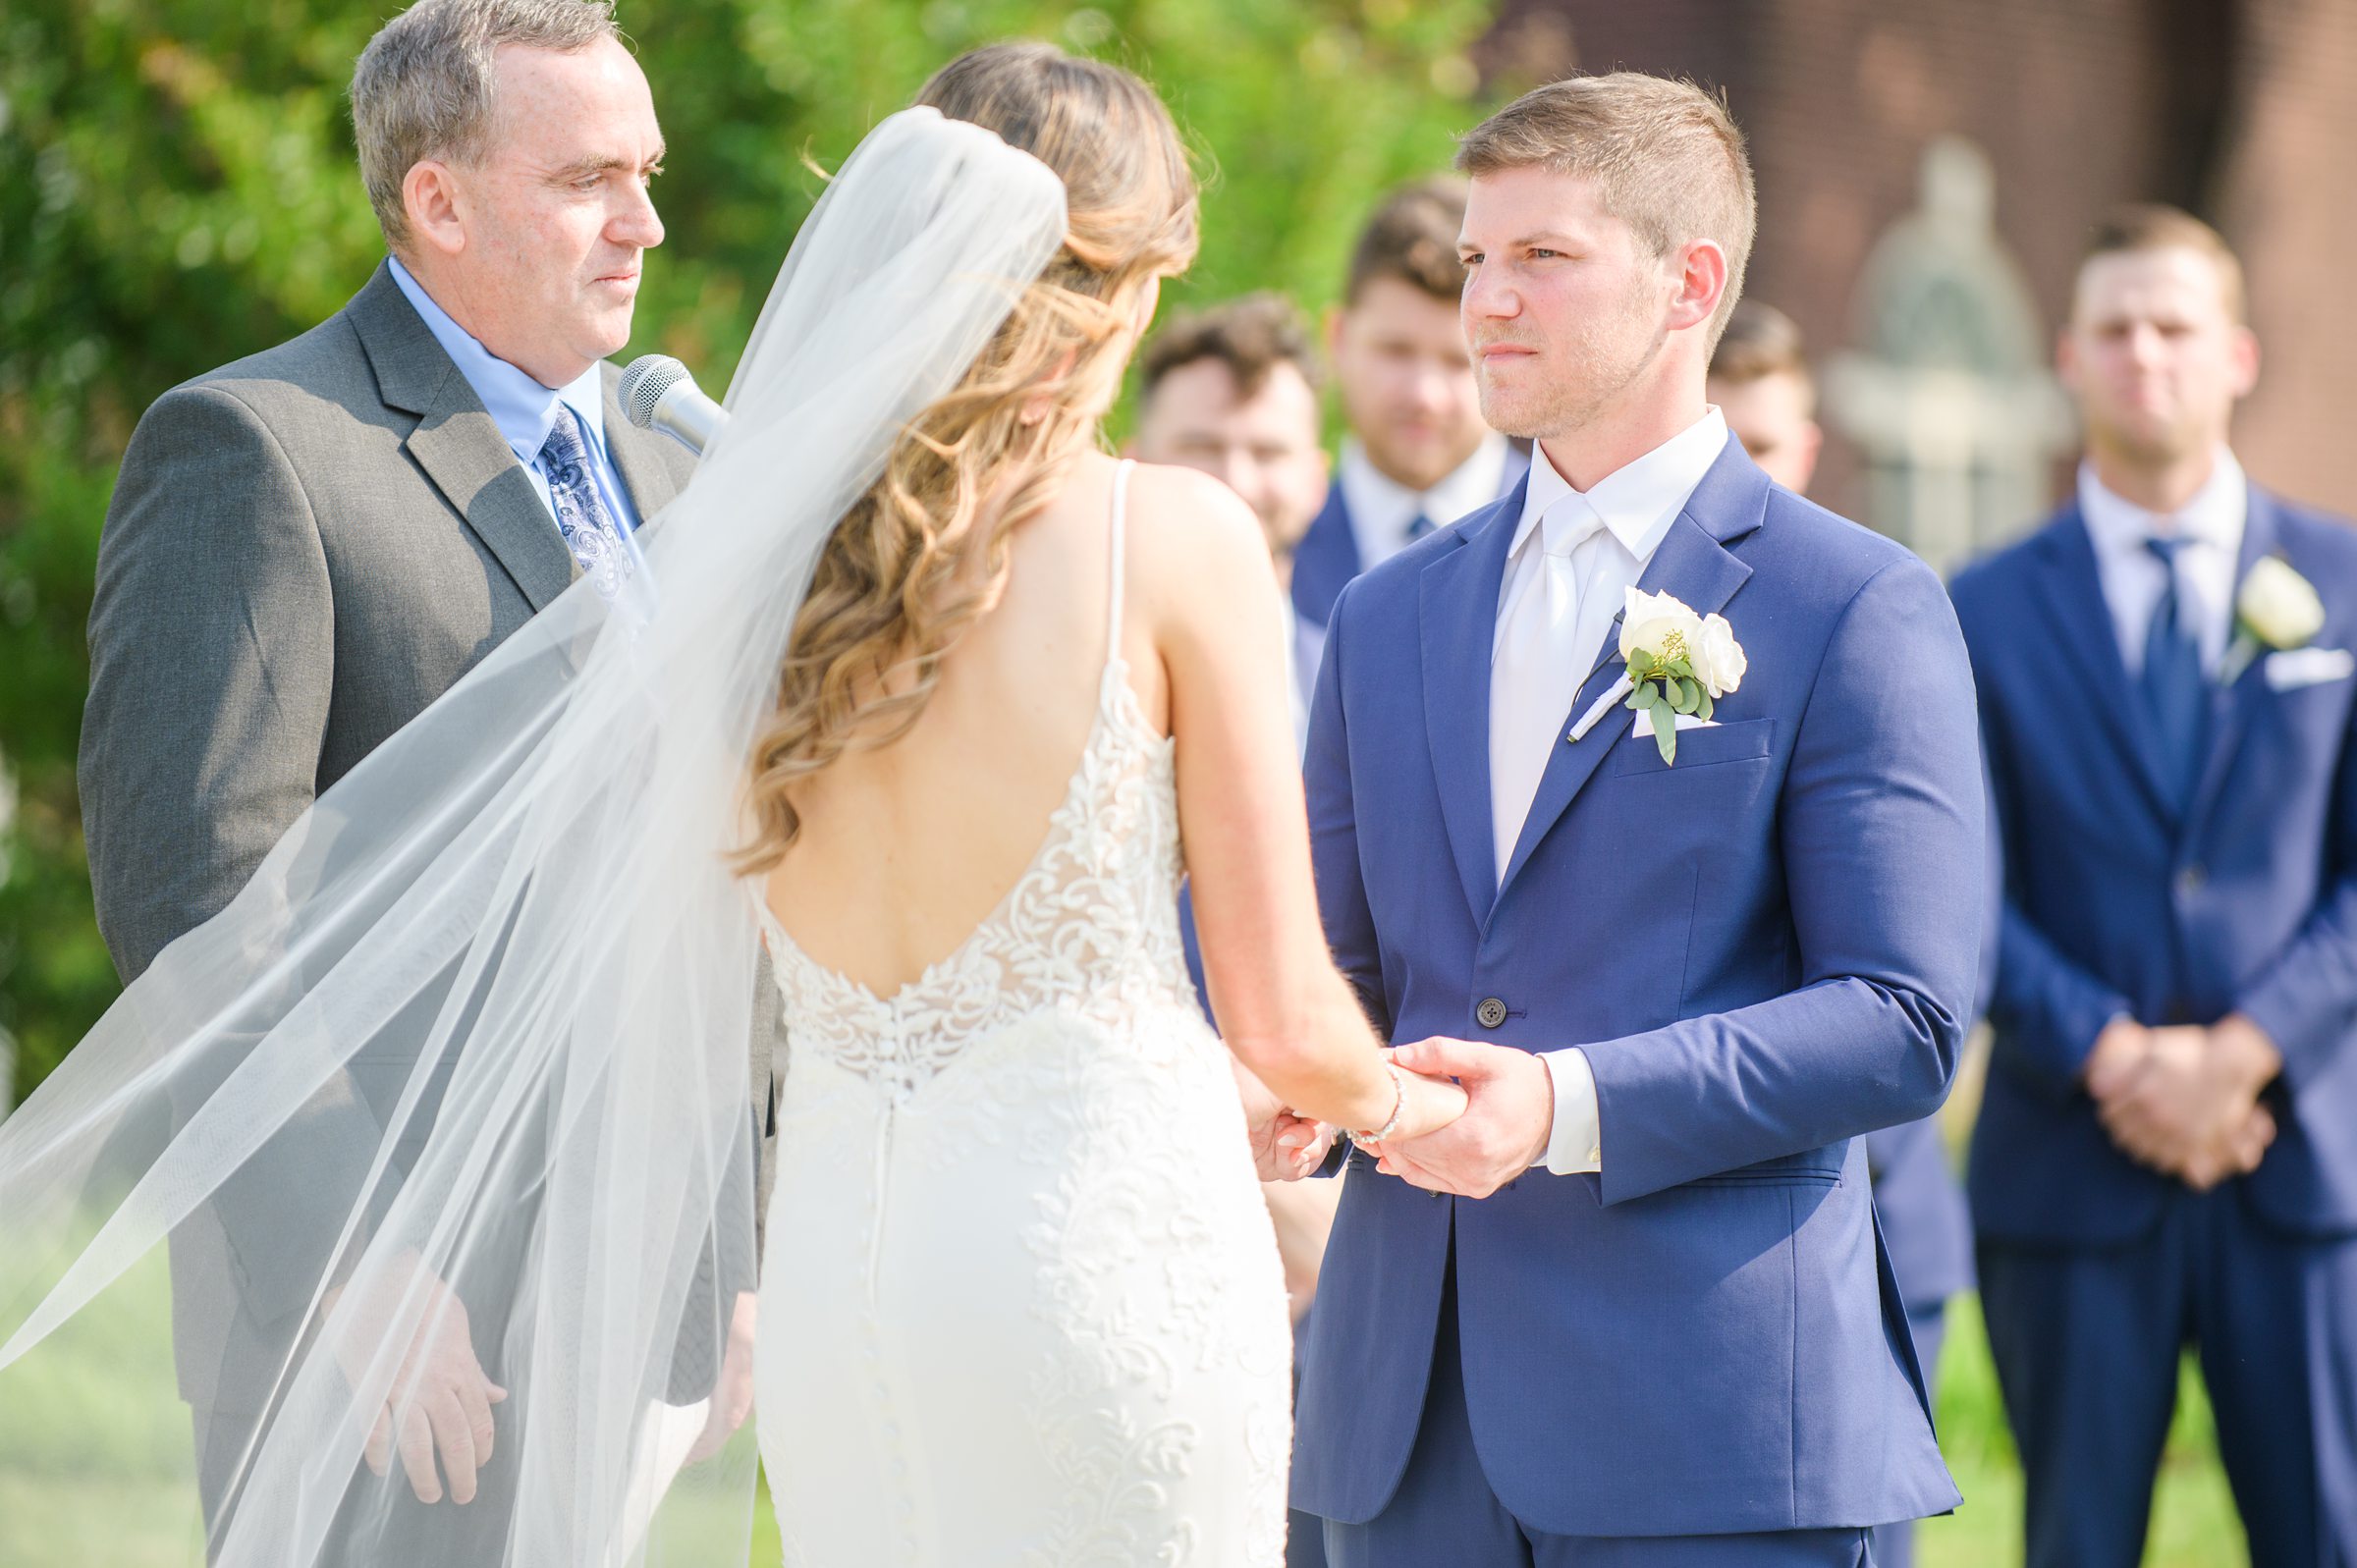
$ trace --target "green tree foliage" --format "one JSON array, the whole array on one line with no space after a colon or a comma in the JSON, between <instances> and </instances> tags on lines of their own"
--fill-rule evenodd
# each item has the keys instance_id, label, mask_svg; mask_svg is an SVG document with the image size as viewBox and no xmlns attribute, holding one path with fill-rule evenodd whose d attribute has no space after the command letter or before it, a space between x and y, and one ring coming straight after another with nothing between
<instances>
[{"instance_id":1,"label":"green tree foliage","mask_svg":"<svg viewBox=\"0 0 2357 1568\"><path fill-rule=\"evenodd\" d=\"M288 338L330 314L362 284L382 250L356 176L343 95L352 61L391 6L347 0L8 0L0 9L0 758L21 798L0 845L0 1023L20 1039L20 1092L37 1082L112 999L115 975L91 919L73 771L86 663L82 636L100 526L120 457L139 412L170 385ZM631 351L668 351L723 385L789 241L821 188L804 159L832 168L947 57L996 37L1039 36L1129 66L1158 83L1188 133L1207 180L1203 256L1173 303L1274 286L1316 305L1333 297L1358 221L1387 184L1439 167L1481 108L1464 51L1489 19L1479 0L1110 0L1098 10L993 0L622 0L672 148L657 197L670 237L649 264Z\"/></svg>"}]
</instances>

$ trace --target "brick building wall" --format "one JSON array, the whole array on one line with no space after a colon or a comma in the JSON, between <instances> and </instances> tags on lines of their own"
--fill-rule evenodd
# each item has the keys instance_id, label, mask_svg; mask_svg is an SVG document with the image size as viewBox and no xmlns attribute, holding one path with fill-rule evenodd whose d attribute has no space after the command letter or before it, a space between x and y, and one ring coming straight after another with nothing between
<instances>
[{"instance_id":1,"label":"brick building wall","mask_svg":"<svg viewBox=\"0 0 2357 1568\"><path fill-rule=\"evenodd\" d=\"M1917 203L1923 149L1943 134L1969 137L1995 164L1998 232L2023 269L2048 331L2062 319L2082 233L2102 208L2127 197L2175 200L2222 227L2248 260L2267 369L2237 427L2236 446L2258 479L2316 503L2357 514L2357 436L2346 432L2357 392L2357 0L1507 0L1478 59L1492 81L1510 90L1569 73L1624 67L1684 76L1723 89L1752 142L1763 215L1749 290L1792 313L1821 356L1858 342L1856 280L1875 240ZM1835 507L1860 506L1857 454L1836 438L1818 490Z\"/></svg>"},{"instance_id":2,"label":"brick building wall","mask_svg":"<svg viewBox=\"0 0 2357 1568\"><path fill-rule=\"evenodd\" d=\"M2236 444L2257 476L2294 496L2357 514L2357 0L2252 0L2234 85L2237 104L2210 213L2235 242L2251 274L2254 319L2265 356L2260 386L2244 408Z\"/></svg>"}]
</instances>

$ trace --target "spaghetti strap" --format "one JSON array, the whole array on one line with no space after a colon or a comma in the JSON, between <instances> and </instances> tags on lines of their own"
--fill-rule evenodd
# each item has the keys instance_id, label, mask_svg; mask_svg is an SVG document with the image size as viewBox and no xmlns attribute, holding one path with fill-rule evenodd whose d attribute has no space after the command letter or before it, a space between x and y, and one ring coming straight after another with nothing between
<instances>
[{"instance_id":1,"label":"spaghetti strap","mask_svg":"<svg viewBox=\"0 0 2357 1568\"><path fill-rule=\"evenodd\" d=\"M1124 571L1125 507L1128 482L1135 465L1134 460L1124 459L1118 464L1112 487L1110 569L1110 603L1106 666L1109 671L1122 659L1122 643Z\"/></svg>"}]
</instances>

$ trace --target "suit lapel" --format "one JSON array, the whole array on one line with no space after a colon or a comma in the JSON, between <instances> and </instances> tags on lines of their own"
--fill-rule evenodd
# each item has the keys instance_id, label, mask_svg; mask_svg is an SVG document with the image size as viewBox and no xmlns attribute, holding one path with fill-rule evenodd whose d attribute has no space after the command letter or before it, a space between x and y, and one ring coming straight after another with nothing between
<instances>
[{"instance_id":1,"label":"suit lapel","mask_svg":"<svg viewBox=\"0 0 2357 1568\"><path fill-rule=\"evenodd\" d=\"M1467 900L1477 920L1486 919L1498 892L1489 779L1489 723L1493 641L1506 560L1523 507L1524 487L1518 486L1491 508L1452 529L1436 560L1424 568L1418 582L1420 650L1427 735L1446 831Z\"/></svg>"},{"instance_id":2,"label":"suit lapel","mask_svg":"<svg viewBox=\"0 0 2357 1568\"><path fill-rule=\"evenodd\" d=\"M677 495L680 489L653 443L672 439L631 426L617 395L620 371L609 363L601 370L601 389L604 407L604 432L608 451L637 512L640 527L646 526Z\"/></svg>"},{"instance_id":3,"label":"suit lapel","mask_svg":"<svg viewBox=\"0 0 2357 1568\"><path fill-rule=\"evenodd\" d=\"M2048 569L2037 576L2050 624L2062 644L2063 658L2050 691L2074 693L2069 702L2094 709L2098 724L2109 731L2144 788L2150 803L2165 821L2175 822L2177 813L2157 743L2140 710L2140 696L2129 678L2099 571L2092 539L2074 501L2065 509L2058 527L2049 534Z\"/></svg>"},{"instance_id":4,"label":"suit lapel","mask_svg":"<svg viewBox=\"0 0 2357 1568\"><path fill-rule=\"evenodd\" d=\"M2264 649L2241 671L2232 685L2213 687L2209 744L2202 773L2186 817L2186 838L2190 841L2215 807L2257 704L2266 699ZM2279 548L2280 524L2271 499L2254 486L2249 490L2245 527L2233 580L2235 594L2255 564Z\"/></svg>"},{"instance_id":5,"label":"suit lapel","mask_svg":"<svg viewBox=\"0 0 2357 1568\"><path fill-rule=\"evenodd\" d=\"M346 311L368 355L386 405L419 416L404 446L466 523L504 568L536 612L565 592L578 568L530 478L472 390L382 265Z\"/></svg>"},{"instance_id":6,"label":"suit lapel","mask_svg":"<svg viewBox=\"0 0 2357 1568\"><path fill-rule=\"evenodd\" d=\"M1701 617L1722 611L1750 574L1751 568L1725 546L1727 542L1755 530L1763 519L1770 483L1731 439L1664 537L1636 585L1647 592L1672 594ZM1559 730L1567 737L1553 750L1500 887L1501 896L1522 871L1538 845L1566 811L1617 741L1626 736L1629 727L1609 714L1576 742L1567 741L1568 730L1622 673L1615 627L1591 664L1595 671L1582 685Z\"/></svg>"}]
</instances>

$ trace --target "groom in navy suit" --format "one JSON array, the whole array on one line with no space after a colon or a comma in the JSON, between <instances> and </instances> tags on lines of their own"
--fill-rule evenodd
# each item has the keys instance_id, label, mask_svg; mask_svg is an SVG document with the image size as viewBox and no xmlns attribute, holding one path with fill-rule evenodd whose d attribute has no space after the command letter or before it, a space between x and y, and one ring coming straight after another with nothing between
<instances>
[{"instance_id":1,"label":"groom in navy suit","mask_svg":"<svg viewBox=\"0 0 2357 1568\"><path fill-rule=\"evenodd\" d=\"M1990 1342L2026 1474L2029 1568L2130 1568L2138 1561L2184 1347L2196 1347L2256 1568L2343 1568L2357 1561L2357 531L2251 486L2225 443L2232 407L2257 375L2238 264L2218 234L2186 214L2130 208L2100 227L2079 274L2059 359L2088 435L2075 500L2031 538L1957 578L1954 597L1974 661L2005 865L1992 1069L1974 1139L1971 1187Z\"/></svg>"},{"instance_id":2,"label":"groom in navy suit","mask_svg":"<svg viewBox=\"0 0 2357 1568\"><path fill-rule=\"evenodd\" d=\"M1293 1495L1325 1528L1336 1568L1856 1568L1873 1526L1952 1507L1899 1297L1876 1233L1861 1134L1931 1112L1946 1094L1974 986L1986 838L1968 663L1941 583L1908 553L1770 484L1703 398L1709 351L1738 293L1755 222L1749 160L1722 105L1689 85L1621 73L1537 88L1467 135L1462 311L1491 423L1537 439L1531 474L1511 495L1357 578L1338 599L1312 719L1307 784L1320 897L1336 954L1405 1067L1456 1076L1472 1095L1466 1116L1426 1140L1355 1148L1305 1353ZM1656 659L1682 670L1672 700Z\"/></svg>"}]
</instances>

